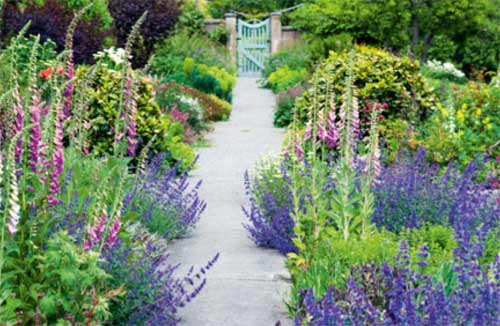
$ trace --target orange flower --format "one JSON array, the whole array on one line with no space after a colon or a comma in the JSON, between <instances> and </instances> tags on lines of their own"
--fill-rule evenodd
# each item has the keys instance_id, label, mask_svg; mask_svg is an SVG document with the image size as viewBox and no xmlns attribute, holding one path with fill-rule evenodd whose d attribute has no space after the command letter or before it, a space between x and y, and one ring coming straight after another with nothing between
<instances>
[{"instance_id":1,"label":"orange flower","mask_svg":"<svg viewBox=\"0 0 500 326\"><path fill-rule=\"evenodd\" d=\"M41 78L48 79L50 77L54 70L53 67L48 67L47 69L40 71L39 75L40 75Z\"/></svg>"},{"instance_id":2,"label":"orange flower","mask_svg":"<svg viewBox=\"0 0 500 326\"><path fill-rule=\"evenodd\" d=\"M56 74L61 75L65 74L65 71L63 67L59 66L58 68L57 66L56 73Z\"/></svg>"}]
</instances>

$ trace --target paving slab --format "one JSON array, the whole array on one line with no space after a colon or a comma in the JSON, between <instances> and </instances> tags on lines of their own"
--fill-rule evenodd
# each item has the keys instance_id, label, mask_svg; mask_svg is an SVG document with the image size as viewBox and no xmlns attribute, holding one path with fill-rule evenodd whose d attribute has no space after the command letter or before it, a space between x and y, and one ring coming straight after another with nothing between
<instances>
[{"instance_id":1,"label":"paving slab","mask_svg":"<svg viewBox=\"0 0 500 326\"><path fill-rule=\"evenodd\" d=\"M289 292L288 273L285 267L285 258L275 251L256 247L248 236L242 225L246 220L241 208L247 202L244 191L243 177L246 170L252 168L257 161L270 152L276 153L280 151L283 139L283 131L273 127L272 123L275 98L271 92L258 87L258 80L254 78L239 78L234 91L233 111L229 121L215 124L214 131L207 136L210 146L199 150L200 157L198 167L193 174L193 179L203 179L203 185L199 194L209 204L196 228L188 238L175 241L171 247L171 262L180 262L185 269L191 266L202 266L219 251L221 257L209 274L207 286L194 301L181 311L182 325L192 326L274 326L279 319L282 326L288 326L292 324L287 317L285 302Z\"/></svg>"}]
</instances>

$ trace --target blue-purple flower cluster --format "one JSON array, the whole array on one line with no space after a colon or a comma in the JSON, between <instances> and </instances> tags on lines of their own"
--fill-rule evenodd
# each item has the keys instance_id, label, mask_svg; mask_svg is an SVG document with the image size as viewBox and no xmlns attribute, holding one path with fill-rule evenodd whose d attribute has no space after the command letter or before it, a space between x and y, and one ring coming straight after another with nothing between
<instances>
[{"instance_id":1,"label":"blue-purple flower cluster","mask_svg":"<svg viewBox=\"0 0 500 326\"><path fill-rule=\"evenodd\" d=\"M206 283L206 274L213 266L218 259L218 254L208 261L206 265L197 271L192 268L183 276L179 275L178 269L179 265L169 263L164 241L157 239L144 239L148 233L135 230L134 249L128 248L121 243L117 243L114 247L105 251L104 255L105 261L104 266L106 271L113 275L114 287L125 285L127 290L125 298L113 308L113 325L158 325L173 326L180 325L181 321L177 311L184 307L196 297L204 287Z\"/></svg>"},{"instance_id":2,"label":"blue-purple flower cluster","mask_svg":"<svg viewBox=\"0 0 500 326\"><path fill-rule=\"evenodd\" d=\"M250 223L244 225L253 240L258 246L262 247L275 249L284 255L291 252L297 252L297 249L292 240L294 233L294 229L295 223L292 216L293 212L293 196L290 189L291 181L290 177L286 169L283 165L281 169L281 174L284 185L277 191L271 191L269 185L272 180L265 180L259 181L257 176L252 179L247 171L245 174L245 185L246 193L249 198L249 208L242 208Z\"/></svg>"},{"instance_id":3,"label":"blue-purple flower cluster","mask_svg":"<svg viewBox=\"0 0 500 326\"><path fill-rule=\"evenodd\" d=\"M461 173L451 162L443 175L440 171L440 167L427 162L425 150L421 149L412 157L408 155L400 155L394 165L383 168L378 184L374 191L376 197L375 208L372 221L379 226L397 233L405 228L419 228L426 224L432 224L449 225L453 227L466 223L472 228L481 225L492 228L497 223L500 215L500 206L496 201L493 192L488 189L491 182L487 181L482 183L477 182L479 175L478 161L471 161Z\"/></svg>"},{"instance_id":4,"label":"blue-purple flower cluster","mask_svg":"<svg viewBox=\"0 0 500 326\"><path fill-rule=\"evenodd\" d=\"M182 236L197 223L206 208L206 202L199 197L199 189L201 186L201 180L191 188L186 175L178 175L177 170L177 166L170 168L165 163L166 154L160 154L153 158L147 166L144 173L139 175L134 186L127 195L124 202L125 215L128 214L137 215L143 224L147 226L150 231L157 233L168 239L172 239Z\"/></svg>"},{"instance_id":5,"label":"blue-purple flower cluster","mask_svg":"<svg viewBox=\"0 0 500 326\"><path fill-rule=\"evenodd\" d=\"M452 267L454 282L452 286L442 281L433 279L427 275L411 269L409 252L406 242L401 243L400 251L392 267L386 263L378 271L378 275L372 276L381 280L378 289L364 286L353 276L349 280L345 292L339 295L337 290L332 288L320 299L316 298L313 290L303 290L299 313L295 319L295 326L326 326L362 325L385 326L398 326L402 325L421 326L493 325L500 325L500 256L490 265L482 269L477 258L481 253L481 245L466 237L460 237L460 245L455 252L455 260ZM418 255L418 265L424 268L428 257L427 248L423 247Z\"/></svg>"}]
</instances>

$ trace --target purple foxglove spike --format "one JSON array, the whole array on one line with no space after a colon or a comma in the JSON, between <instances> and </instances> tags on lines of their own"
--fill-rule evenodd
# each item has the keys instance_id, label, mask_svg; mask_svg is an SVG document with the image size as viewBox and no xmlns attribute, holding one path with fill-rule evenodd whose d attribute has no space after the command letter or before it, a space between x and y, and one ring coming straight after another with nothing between
<instances>
[{"instance_id":1,"label":"purple foxglove spike","mask_svg":"<svg viewBox=\"0 0 500 326\"><path fill-rule=\"evenodd\" d=\"M303 162L304 160L304 151L302 145L302 140L300 136L298 135L296 135L295 145L294 147L295 153L299 162Z\"/></svg>"},{"instance_id":2,"label":"purple foxglove spike","mask_svg":"<svg viewBox=\"0 0 500 326\"><path fill-rule=\"evenodd\" d=\"M33 172L36 173L38 172L38 163L40 154L39 150L41 138L40 117L41 113L40 104L40 99L37 91L35 90L32 98L33 104L30 109L31 118L31 122L34 126L30 131L30 141L28 146L30 153L30 159L29 164Z\"/></svg>"},{"instance_id":3,"label":"purple foxglove spike","mask_svg":"<svg viewBox=\"0 0 500 326\"><path fill-rule=\"evenodd\" d=\"M306 125L306 127L304 137L304 141L311 139L312 129L312 122L313 121L309 120Z\"/></svg>"},{"instance_id":4,"label":"purple foxglove spike","mask_svg":"<svg viewBox=\"0 0 500 326\"><path fill-rule=\"evenodd\" d=\"M56 116L55 129L54 146L52 157L52 170L50 174L51 179L50 184L50 195L57 195L60 191L60 181L59 179L64 169L64 159L63 136L63 122L64 116L59 103L56 106Z\"/></svg>"},{"instance_id":5,"label":"purple foxglove spike","mask_svg":"<svg viewBox=\"0 0 500 326\"><path fill-rule=\"evenodd\" d=\"M325 142L327 138L327 134L325 126L326 125L325 121L324 114L323 110L320 110L318 113L317 129L318 133L318 137L320 141Z\"/></svg>"},{"instance_id":6,"label":"purple foxglove spike","mask_svg":"<svg viewBox=\"0 0 500 326\"><path fill-rule=\"evenodd\" d=\"M19 92L19 86L17 82L13 92L13 96L15 101L14 105L14 109L13 109L15 117L14 126L14 136L21 132L24 126L24 119L25 117L21 98ZM20 163L22 155L23 147L23 137L21 136L18 140L15 149L15 159L16 163Z\"/></svg>"},{"instance_id":7,"label":"purple foxglove spike","mask_svg":"<svg viewBox=\"0 0 500 326\"><path fill-rule=\"evenodd\" d=\"M73 92L74 85L73 84L74 73L73 50L70 50L68 60L67 79L69 82L67 86L63 95L64 99L64 119L68 119L71 115L71 111Z\"/></svg>"},{"instance_id":8,"label":"purple foxglove spike","mask_svg":"<svg viewBox=\"0 0 500 326\"><path fill-rule=\"evenodd\" d=\"M328 148L332 149L338 145L339 137L339 135L336 124L336 117L335 110L333 109L329 112L328 116L327 127L328 127L327 136L327 144Z\"/></svg>"}]
</instances>

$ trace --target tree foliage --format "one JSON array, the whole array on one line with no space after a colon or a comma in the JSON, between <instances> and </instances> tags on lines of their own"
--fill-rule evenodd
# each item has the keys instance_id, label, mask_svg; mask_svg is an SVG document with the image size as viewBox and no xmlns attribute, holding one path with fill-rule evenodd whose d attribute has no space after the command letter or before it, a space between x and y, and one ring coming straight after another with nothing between
<instances>
[{"instance_id":1,"label":"tree foliage","mask_svg":"<svg viewBox=\"0 0 500 326\"><path fill-rule=\"evenodd\" d=\"M147 11L147 15L145 20L141 27L142 42L137 45L140 55L134 56L134 65L142 65L146 63L150 54L152 53L155 42L161 38L169 35L176 25L180 13L180 9L176 0L109 0L108 7L111 14L114 20L114 25L119 44L124 45L134 25L143 13Z\"/></svg>"},{"instance_id":2,"label":"tree foliage","mask_svg":"<svg viewBox=\"0 0 500 326\"><path fill-rule=\"evenodd\" d=\"M500 48L498 48L500 16L497 10L500 6L500 0L443 0L439 1L423 0L315 0L293 13L293 24L313 36L322 38L346 32L351 34L357 42L381 46L399 52L406 52L423 61L428 59L429 53L443 57L439 51L442 47L449 52L445 55L448 59L462 62L467 66L474 66L481 68L494 69L500 60ZM432 48L436 44L438 48Z\"/></svg>"}]
</instances>

